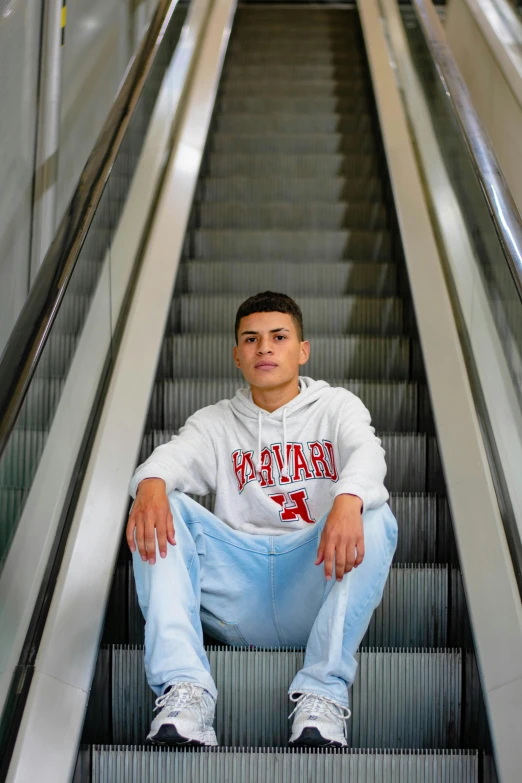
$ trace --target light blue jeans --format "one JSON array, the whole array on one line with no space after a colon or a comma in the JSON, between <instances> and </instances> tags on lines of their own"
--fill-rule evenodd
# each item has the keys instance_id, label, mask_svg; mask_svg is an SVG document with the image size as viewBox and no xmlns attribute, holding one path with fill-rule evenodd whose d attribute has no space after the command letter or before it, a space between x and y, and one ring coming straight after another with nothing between
<instances>
[{"instance_id":1,"label":"light blue jeans","mask_svg":"<svg viewBox=\"0 0 522 783\"><path fill-rule=\"evenodd\" d=\"M283 646L306 647L304 665L290 685L289 692L310 692L325 696L348 707L348 689L353 683L357 666L354 656L369 624L374 609L380 602L397 541L397 523L387 503L364 514L365 556L362 564L339 581L324 577L324 564L314 565L320 535L328 515L305 529L277 536L251 535L234 530L185 494L176 490L168 495L175 525L176 546L169 545L166 558L157 557L154 565L142 561L138 550L132 555L139 603L145 619L145 668L149 685L158 696L175 681L192 681L201 685L215 697L217 693L203 644L202 626L213 637L232 646L278 647Z\"/></svg>"}]
</instances>

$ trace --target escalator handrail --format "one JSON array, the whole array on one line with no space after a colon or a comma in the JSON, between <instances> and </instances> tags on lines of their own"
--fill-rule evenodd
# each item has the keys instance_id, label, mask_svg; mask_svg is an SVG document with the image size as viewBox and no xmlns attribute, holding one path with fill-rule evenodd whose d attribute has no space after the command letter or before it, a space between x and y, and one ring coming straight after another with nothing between
<instances>
[{"instance_id":1,"label":"escalator handrail","mask_svg":"<svg viewBox=\"0 0 522 783\"><path fill-rule=\"evenodd\" d=\"M145 85L178 0L159 0L146 34L129 64L113 105L84 168L75 191L53 241L46 254L0 359L0 459L8 442L40 358L44 349L91 224L103 194L106 184Z\"/></svg>"},{"instance_id":2,"label":"escalator handrail","mask_svg":"<svg viewBox=\"0 0 522 783\"><path fill-rule=\"evenodd\" d=\"M413 0L413 6L427 44L436 66L438 74L458 120L474 169L478 178L494 227L510 271L519 298L522 304L522 219L487 135L478 117L470 96L446 39L439 20L431 0Z\"/></svg>"}]
</instances>

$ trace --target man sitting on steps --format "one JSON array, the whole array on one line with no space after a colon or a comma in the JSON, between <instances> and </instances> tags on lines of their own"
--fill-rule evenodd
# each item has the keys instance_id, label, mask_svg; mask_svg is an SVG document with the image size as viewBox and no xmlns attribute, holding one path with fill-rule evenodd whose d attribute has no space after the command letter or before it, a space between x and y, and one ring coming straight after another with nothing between
<instances>
[{"instance_id":1,"label":"man sitting on steps","mask_svg":"<svg viewBox=\"0 0 522 783\"><path fill-rule=\"evenodd\" d=\"M127 540L132 552L138 598L145 620L145 668L149 685L157 695L157 713L147 739L158 744L217 745L213 722L217 693L203 645L202 627L214 638L233 646L306 647L305 663L290 685L289 696L295 704L291 746L346 746L346 721L350 715L348 691L356 676L355 654L380 601L397 542L397 523L386 501L384 453L364 404L348 390L298 374L310 355L310 343L304 340L301 309L289 296L266 291L246 299L236 314L233 356L249 387L239 389L234 397L196 411L168 444L159 446L136 471L129 490L135 499L127 526ZM184 493L204 495L216 492L214 515Z\"/></svg>"}]
</instances>

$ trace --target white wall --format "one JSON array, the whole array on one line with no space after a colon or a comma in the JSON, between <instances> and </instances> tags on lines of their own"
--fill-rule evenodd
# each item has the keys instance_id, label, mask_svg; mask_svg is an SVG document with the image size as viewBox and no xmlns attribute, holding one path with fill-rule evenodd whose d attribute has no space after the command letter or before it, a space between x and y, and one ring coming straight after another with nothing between
<instances>
[{"instance_id":1,"label":"white wall","mask_svg":"<svg viewBox=\"0 0 522 783\"><path fill-rule=\"evenodd\" d=\"M36 132L36 111L42 0L0 0L0 355L26 297L29 283L29 261Z\"/></svg>"},{"instance_id":2,"label":"white wall","mask_svg":"<svg viewBox=\"0 0 522 783\"><path fill-rule=\"evenodd\" d=\"M0 0L0 355L29 291L37 110L43 0ZM56 227L60 221L74 192L84 166L102 128L130 60L147 27L158 0L68 0L65 43L61 51L61 92L56 179L49 184L56 185Z\"/></svg>"},{"instance_id":3,"label":"white wall","mask_svg":"<svg viewBox=\"0 0 522 783\"><path fill-rule=\"evenodd\" d=\"M446 34L457 63L471 95L475 107L489 137L518 208L522 213L522 57L517 64L516 47L510 49L508 35L488 0L449 0L446 24ZM517 20L510 25L512 35Z\"/></svg>"}]
</instances>

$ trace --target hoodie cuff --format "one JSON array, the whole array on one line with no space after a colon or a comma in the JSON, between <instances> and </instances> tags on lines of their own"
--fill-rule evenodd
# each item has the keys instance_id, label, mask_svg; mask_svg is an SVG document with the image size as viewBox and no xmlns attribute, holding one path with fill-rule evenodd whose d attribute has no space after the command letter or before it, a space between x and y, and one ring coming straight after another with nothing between
<instances>
[{"instance_id":1,"label":"hoodie cuff","mask_svg":"<svg viewBox=\"0 0 522 783\"><path fill-rule=\"evenodd\" d=\"M345 494L355 495L361 499L362 503L361 515L366 508L368 499L368 492L360 485L351 482L349 483L337 484L332 493L334 498L340 495Z\"/></svg>"},{"instance_id":2,"label":"hoodie cuff","mask_svg":"<svg viewBox=\"0 0 522 783\"><path fill-rule=\"evenodd\" d=\"M152 465L150 466L146 466L137 470L131 480L129 487L129 494L135 499L136 497L138 486L144 479L153 478L158 478L165 481L167 495L174 489L171 475L166 471Z\"/></svg>"}]
</instances>

